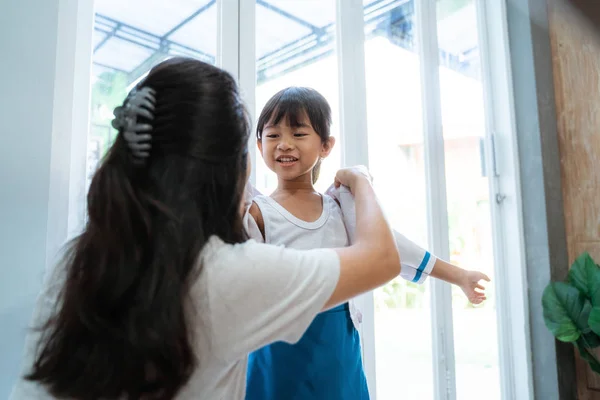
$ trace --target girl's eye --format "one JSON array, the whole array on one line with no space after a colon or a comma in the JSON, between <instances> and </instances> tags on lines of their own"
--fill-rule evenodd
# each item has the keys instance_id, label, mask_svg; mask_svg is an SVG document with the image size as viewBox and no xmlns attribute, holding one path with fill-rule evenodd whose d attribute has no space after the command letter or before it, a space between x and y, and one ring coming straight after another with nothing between
<instances>
[{"instance_id":1,"label":"girl's eye","mask_svg":"<svg viewBox=\"0 0 600 400\"><path fill-rule=\"evenodd\" d=\"M307 134L301 133L295 133L294 136L297 137L301 137L308 136Z\"/></svg>"},{"instance_id":2,"label":"girl's eye","mask_svg":"<svg viewBox=\"0 0 600 400\"><path fill-rule=\"evenodd\" d=\"M279 135L275 134L269 134L265 136L268 138L275 138Z\"/></svg>"}]
</instances>

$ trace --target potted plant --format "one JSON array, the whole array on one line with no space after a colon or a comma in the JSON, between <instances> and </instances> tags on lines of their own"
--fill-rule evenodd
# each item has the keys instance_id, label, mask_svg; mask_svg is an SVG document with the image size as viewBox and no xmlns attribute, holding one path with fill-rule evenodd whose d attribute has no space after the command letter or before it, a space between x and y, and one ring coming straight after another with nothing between
<instances>
[{"instance_id":1,"label":"potted plant","mask_svg":"<svg viewBox=\"0 0 600 400\"><path fill-rule=\"evenodd\" d=\"M587 361L593 371L600 374L600 363L591 350L600 345L600 268L588 253L584 253L576 259L571 268L566 282L551 282L544 291L542 300L545 324L555 337L562 342L572 343L579 351L582 358Z\"/></svg>"}]
</instances>

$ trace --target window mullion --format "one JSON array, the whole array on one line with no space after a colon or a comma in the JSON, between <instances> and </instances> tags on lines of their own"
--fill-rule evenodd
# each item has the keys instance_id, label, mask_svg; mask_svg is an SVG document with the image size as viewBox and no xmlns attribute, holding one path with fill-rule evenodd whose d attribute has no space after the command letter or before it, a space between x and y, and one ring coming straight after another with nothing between
<instances>
[{"instance_id":1,"label":"window mullion","mask_svg":"<svg viewBox=\"0 0 600 400\"><path fill-rule=\"evenodd\" d=\"M342 146L342 166L362 165L369 166L367 126L365 61L364 44L365 40L364 31L364 12L362 0L336 0L336 6L337 50L339 74L340 106L340 130ZM376 399L375 323L374 316L374 304L373 291L357 297L354 301L362 312L361 335L363 363L371 398Z\"/></svg>"},{"instance_id":2,"label":"window mullion","mask_svg":"<svg viewBox=\"0 0 600 400\"><path fill-rule=\"evenodd\" d=\"M256 62L257 58L256 53L256 0L237 0L239 9L238 14L239 18L238 45L238 76L241 94L247 106L253 126L249 139L249 154L253 168L252 169L250 178L252 183L256 186L256 139L254 134L256 121L256 86L257 82L256 75Z\"/></svg>"},{"instance_id":3,"label":"window mullion","mask_svg":"<svg viewBox=\"0 0 600 400\"><path fill-rule=\"evenodd\" d=\"M436 5L435 0L416 0L416 16L417 38L420 64L424 141L425 167L427 186L427 197L429 246L435 254L444 259L449 259L449 245L444 146L440 92ZM455 369L451 288L448 283L437 280L430 280L432 305L431 309L432 327L434 394L435 400L455 400Z\"/></svg>"}]
</instances>

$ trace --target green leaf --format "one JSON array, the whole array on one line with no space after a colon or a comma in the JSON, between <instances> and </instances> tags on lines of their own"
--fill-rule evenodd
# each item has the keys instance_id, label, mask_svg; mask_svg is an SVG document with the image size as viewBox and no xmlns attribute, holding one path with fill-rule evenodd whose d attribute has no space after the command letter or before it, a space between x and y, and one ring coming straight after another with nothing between
<instances>
[{"instance_id":1,"label":"green leaf","mask_svg":"<svg viewBox=\"0 0 600 400\"><path fill-rule=\"evenodd\" d=\"M600 270L594 261L586 251L578 257L573 264L569 272L568 278L569 282L575 287L586 297L591 300L593 306L600 306Z\"/></svg>"},{"instance_id":2,"label":"green leaf","mask_svg":"<svg viewBox=\"0 0 600 400\"><path fill-rule=\"evenodd\" d=\"M588 333L589 329L588 320L592 306L580 293L577 289L569 284L561 282L556 282L548 285L544 291L542 299L542 303L544 312L544 320L547 327L558 340L565 342L573 342L580 338L583 333Z\"/></svg>"},{"instance_id":3,"label":"green leaf","mask_svg":"<svg viewBox=\"0 0 600 400\"><path fill-rule=\"evenodd\" d=\"M591 311L588 319L588 323L591 330L598 335L600 334L600 307L593 307Z\"/></svg>"},{"instance_id":4,"label":"green leaf","mask_svg":"<svg viewBox=\"0 0 600 400\"><path fill-rule=\"evenodd\" d=\"M577 341L576 345L582 358L587 361L593 371L600 374L600 363L591 351L581 341Z\"/></svg>"},{"instance_id":5,"label":"green leaf","mask_svg":"<svg viewBox=\"0 0 600 400\"><path fill-rule=\"evenodd\" d=\"M593 332L588 332L590 333L583 334L580 339L586 344L586 347L593 348L591 349L596 348L600 346L600 336Z\"/></svg>"}]
</instances>

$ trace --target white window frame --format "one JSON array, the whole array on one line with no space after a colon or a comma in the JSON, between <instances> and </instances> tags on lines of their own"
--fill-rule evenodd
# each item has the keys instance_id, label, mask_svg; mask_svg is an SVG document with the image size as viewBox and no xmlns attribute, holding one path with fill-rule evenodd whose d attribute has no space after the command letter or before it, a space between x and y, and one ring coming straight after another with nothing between
<instances>
[{"instance_id":1,"label":"white window frame","mask_svg":"<svg viewBox=\"0 0 600 400\"><path fill-rule=\"evenodd\" d=\"M503 400L518 399L533 399L528 316L521 203L516 133L506 18L506 1L490 2L475 0L482 67L486 129L484 145L486 170L491 171L489 183L495 270L496 276L494 282L496 293L503 294L497 297L498 348L501 392ZM426 162L426 173L428 181L430 243L431 249L442 257L449 256L444 161L444 149L439 91L436 0L416 1L416 22L419 34ZM456 382L450 285L432 280L432 322L435 400L456 400Z\"/></svg>"},{"instance_id":2,"label":"white window frame","mask_svg":"<svg viewBox=\"0 0 600 400\"><path fill-rule=\"evenodd\" d=\"M255 0L238 0L240 9L239 14L244 18L240 18L239 29L239 63L240 67L239 78L239 83L242 96L245 100L252 123L252 129L249 136L249 142L248 151L252 166L250 178L253 185L256 185L257 145L256 137L255 133L256 129L256 85L257 81L256 74L256 33Z\"/></svg>"},{"instance_id":3,"label":"white window frame","mask_svg":"<svg viewBox=\"0 0 600 400\"><path fill-rule=\"evenodd\" d=\"M424 145L425 173L427 184L427 217L429 245L433 253L444 259L449 260L449 240L445 170L445 155L442 122L439 75L439 50L437 36L437 17L435 0L423 0L415 2L415 7L421 86ZM435 400L456 400L456 382L454 348L452 297L451 285L433 278L430 282L431 309L432 359Z\"/></svg>"},{"instance_id":4,"label":"white window frame","mask_svg":"<svg viewBox=\"0 0 600 400\"><path fill-rule=\"evenodd\" d=\"M239 38L240 14L240 7L239 0L216 0L217 14L217 36L216 65L226 70L238 81L240 73L239 56L240 43Z\"/></svg>"},{"instance_id":5,"label":"white window frame","mask_svg":"<svg viewBox=\"0 0 600 400\"><path fill-rule=\"evenodd\" d=\"M486 129L484 145L486 170L491 171L489 183L495 270L496 278L494 282L497 298L498 351L502 400L521 399L533 399L530 358L529 332L521 203L516 133L506 18L506 0L490 2L475 0L482 67ZM436 4L435 0L416 1L416 23L419 34L426 162L426 174L428 178L430 245L433 251L443 257L449 256L443 139L439 85ZM456 383L451 294L449 285L432 280L432 322L435 400L456 400Z\"/></svg>"},{"instance_id":6,"label":"white window frame","mask_svg":"<svg viewBox=\"0 0 600 400\"><path fill-rule=\"evenodd\" d=\"M497 314L498 344L502 400L522 399L527 400L534 399L527 288L521 188L513 89L507 22L506 0L496 1L476 0L479 38L482 67L482 77L484 88L484 104L486 116L486 139L485 143L486 169L494 172L490 177L490 203L492 217L495 272L496 278L494 282L496 293L501 294L496 301Z\"/></svg>"},{"instance_id":7,"label":"white window frame","mask_svg":"<svg viewBox=\"0 0 600 400\"><path fill-rule=\"evenodd\" d=\"M55 85L55 130L66 136L64 140L70 143L70 157L59 156L53 147L52 162L69 164L65 169L66 174L51 174L49 207L47 268L52 268L56 263L60 250L67 241L81 232L85 223L87 182L87 153L90 113L91 88L92 44L94 24L94 0L81 0L74 2L60 0L57 59ZM53 204L53 193L68 193L67 213L57 204ZM51 230L53 226L62 227L65 222L66 229L56 232ZM59 182L54 179L60 175L67 181ZM53 172L58 167L53 166Z\"/></svg>"},{"instance_id":8,"label":"white window frame","mask_svg":"<svg viewBox=\"0 0 600 400\"><path fill-rule=\"evenodd\" d=\"M217 60L217 65L231 73L238 82L241 94L246 104L252 123L255 125L256 65L255 48L256 44L255 23L255 0L217 0L218 29ZM249 139L249 155L252 166L250 178L251 183L256 185L256 143L253 124Z\"/></svg>"},{"instance_id":9,"label":"white window frame","mask_svg":"<svg viewBox=\"0 0 600 400\"><path fill-rule=\"evenodd\" d=\"M497 297L498 345L502 399L533 399L532 374L530 362L530 352L521 203L516 133L506 18L506 0L494 2L476 1L479 39L485 97L486 127L485 154L487 170L497 172L489 179L496 274L496 293L512 294ZM429 241L431 249L440 256L447 259L449 255L443 131L441 117L436 7L434 0L415 1L422 87L425 156L427 184ZM368 165L364 63L364 31L354 27L363 26L362 1L338 1L337 23L338 59L340 71L340 96L343 143L343 161L346 165L359 164ZM434 395L435 400L456 400L456 387L451 288L447 283L431 280ZM373 296L369 294L361 297L363 316L363 356L372 399L376 399L376 383ZM361 8L359 17L356 7Z\"/></svg>"},{"instance_id":10,"label":"white window frame","mask_svg":"<svg viewBox=\"0 0 600 400\"><path fill-rule=\"evenodd\" d=\"M70 109L65 109L60 115L60 122L68 118L71 129L61 128L71 134L71 145L68 218L68 237L72 237L80 231L85 221L86 197L86 167L90 112L92 52L92 38L94 26L94 0L78 0L77 4L62 0L59 14L64 20L59 36L61 45L58 50L65 54L57 59L64 65L57 65L57 80L61 89L57 94L55 103L69 105ZM254 121L254 85L248 77L255 76L254 47L254 4L249 0L216 0L217 14L217 44L216 65L231 73L235 79L239 81L251 116ZM52 242L64 243L63 236L53 235ZM255 161L255 142L250 148L251 161ZM77 29L77 35L62 33L68 29ZM48 257L56 252L56 246L49 246ZM62 218L63 213L54 213L59 219L67 221L67 218ZM51 192L59 184L55 184L51 186ZM71 87L72 91L64 90L65 87ZM245 18L239 17L242 12ZM244 68L240 67L244 61ZM73 82L72 86L67 82Z\"/></svg>"},{"instance_id":11,"label":"white window frame","mask_svg":"<svg viewBox=\"0 0 600 400\"><path fill-rule=\"evenodd\" d=\"M357 165L369 166L367 123L365 54L364 47L365 40L364 31L364 8L362 0L336 0L336 52L338 64L340 116L340 132L342 148L341 155L342 166ZM373 292L369 292L357 297L354 301L362 313L362 321L360 325L363 364L371 399L376 399L376 373L374 299Z\"/></svg>"},{"instance_id":12,"label":"white window frame","mask_svg":"<svg viewBox=\"0 0 600 400\"><path fill-rule=\"evenodd\" d=\"M533 399L530 335L529 328L519 171L511 71L506 18L506 0L491 1L476 0L486 113L486 135L485 148L487 171L497 171L490 179L490 192L496 274L495 285L497 293L504 294L497 298L499 355L503 400ZM72 236L83 224L85 211L86 161L89 120L91 53L91 39L93 28L93 0L81 0L77 3L61 2L60 17L72 22L64 26L77 31L77 35L67 35L66 28L58 33L64 57L58 57L56 103L63 105L56 121L56 128L70 133L71 149L68 184L68 214L61 208L65 182L51 181L50 209L56 209L58 213L50 213L49 225L68 215L68 226L60 228ZM428 219L430 247L438 256L447 257L449 252L444 164L444 154L439 91L435 0L415 0L421 65L426 171L428 186ZM342 163L369 165L368 150L364 39L363 0L336 0L337 51L340 88L340 115L342 138ZM240 83L240 88L253 121L255 116L256 63L255 0L218 0L217 64L230 72ZM435 400L456 400L452 327L451 293L449 285L431 280L432 322ZM374 296L370 293L357 299L363 312L362 334L364 363L372 399L376 399ZM49 231L48 257L65 235L51 235ZM256 161L255 140L250 134L250 156L254 166Z\"/></svg>"}]
</instances>

